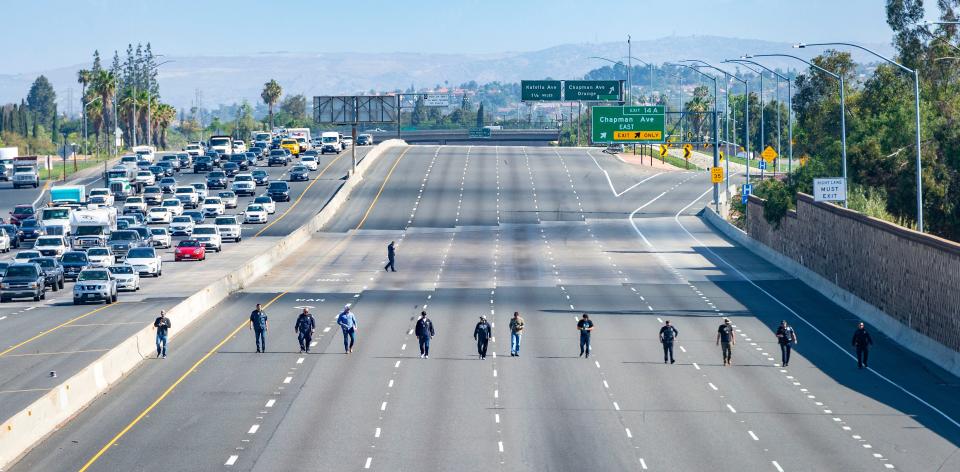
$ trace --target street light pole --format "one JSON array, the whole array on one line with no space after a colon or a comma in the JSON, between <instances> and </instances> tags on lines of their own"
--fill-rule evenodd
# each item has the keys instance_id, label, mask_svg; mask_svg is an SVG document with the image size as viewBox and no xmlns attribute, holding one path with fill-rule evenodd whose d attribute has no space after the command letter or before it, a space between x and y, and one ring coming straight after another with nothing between
<instances>
[{"instance_id":1,"label":"street light pole","mask_svg":"<svg viewBox=\"0 0 960 472\"><path fill-rule=\"evenodd\" d=\"M846 46L862 50L871 54L897 67L901 70L913 76L914 82L915 108L914 106L916 131L915 137L916 153L916 195L917 217L917 230L924 233L923 218L922 167L921 132L919 79L917 70L909 68L875 52L867 48L853 43L835 42L829 43L801 43L793 46L797 48L803 48L811 46Z\"/></svg>"},{"instance_id":2,"label":"street light pole","mask_svg":"<svg viewBox=\"0 0 960 472\"><path fill-rule=\"evenodd\" d=\"M717 78L701 71L692 65L682 64L669 64L685 67L691 69L701 76L712 80L714 85L713 96L714 105L713 110L713 130L714 134L713 145L713 167L719 167L719 137L718 114L718 97ZM716 213L719 214L719 190L718 183L713 183L713 199Z\"/></svg>"},{"instance_id":3,"label":"street light pole","mask_svg":"<svg viewBox=\"0 0 960 472\"><path fill-rule=\"evenodd\" d=\"M632 86L631 77L631 73L632 65L631 58L632 50L631 37L628 33L628 54L627 77L627 92L625 97L628 105L632 105L632 102L630 102L630 94Z\"/></svg>"},{"instance_id":4,"label":"street light pole","mask_svg":"<svg viewBox=\"0 0 960 472\"><path fill-rule=\"evenodd\" d=\"M747 58L766 57L785 57L794 59L802 62L813 68L818 70L838 80L840 102L841 124L842 167L842 176L846 186L848 177L847 166L847 145L846 140L845 111L845 88L842 73L834 73L801 58L792 55L782 54L757 54L753 55L746 55ZM843 203L844 207L848 208L848 202L846 195ZM790 132L791 146L791 160L792 158L792 127ZM751 61L753 63L763 68L763 66ZM790 106L792 110L792 100Z\"/></svg>"}]
</instances>

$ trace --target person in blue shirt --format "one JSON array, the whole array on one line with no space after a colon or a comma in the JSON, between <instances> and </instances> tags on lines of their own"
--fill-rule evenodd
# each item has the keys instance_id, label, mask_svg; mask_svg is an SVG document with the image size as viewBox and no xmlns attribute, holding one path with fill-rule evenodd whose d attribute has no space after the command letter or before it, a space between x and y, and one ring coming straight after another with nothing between
<instances>
[{"instance_id":1,"label":"person in blue shirt","mask_svg":"<svg viewBox=\"0 0 960 472\"><path fill-rule=\"evenodd\" d=\"M312 340L312 336L315 331L315 319L306 307L298 317L295 324L295 331L298 335L298 340L301 353L309 353Z\"/></svg>"},{"instance_id":2,"label":"person in blue shirt","mask_svg":"<svg viewBox=\"0 0 960 472\"><path fill-rule=\"evenodd\" d=\"M258 353L265 352L265 338L268 327L268 316L262 309L261 304L257 304L255 308L251 313L249 319L250 320L249 327L255 333L256 351Z\"/></svg>"},{"instance_id":3,"label":"person in blue shirt","mask_svg":"<svg viewBox=\"0 0 960 472\"><path fill-rule=\"evenodd\" d=\"M350 305L345 305L344 309L338 317L337 322L341 329L343 334L345 354L350 354L352 352L355 341L355 337L358 326L356 318L350 309Z\"/></svg>"}]
</instances>

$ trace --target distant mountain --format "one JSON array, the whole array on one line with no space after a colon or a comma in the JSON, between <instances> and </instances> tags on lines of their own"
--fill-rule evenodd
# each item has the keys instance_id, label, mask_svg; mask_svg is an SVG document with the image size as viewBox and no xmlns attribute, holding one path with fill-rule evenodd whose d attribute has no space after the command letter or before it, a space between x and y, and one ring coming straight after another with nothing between
<instances>
[{"instance_id":1,"label":"distant mountain","mask_svg":"<svg viewBox=\"0 0 960 472\"><path fill-rule=\"evenodd\" d=\"M590 70L608 64L589 56L602 56L617 60L627 55L627 44L622 43L565 44L537 51L488 54L372 53L260 53L243 56L166 56L174 62L162 66L159 76L163 98L179 108L191 105L197 89L201 91L204 106L209 108L244 100L258 103L262 84L271 78L277 79L286 93L302 93L306 95L349 94L364 91L389 91L410 87L430 87L448 82L451 86L473 80L480 82L547 78L579 78ZM748 53L785 53L807 58L815 56L821 50L793 49L789 43L711 36L674 36L650 40L637 40L632 43L632 56L654 64L685 59L701 59L717 64L723 59L736 58ZM18 101L25 96L33 80L40 74L46 75L54 85L63 111L66 89L74 88L75 110L79 110L79 88L75 72L86 65L74 65L40 72L9 75L0 74L0 103ZM771 59L764 64L782 68L798 68L798 61ZM891 46L872 44L867 46L886 54L895 54ZM873 58L865 54L854 54L855 60L873 63Z\"/></svg>"}]
</instances>

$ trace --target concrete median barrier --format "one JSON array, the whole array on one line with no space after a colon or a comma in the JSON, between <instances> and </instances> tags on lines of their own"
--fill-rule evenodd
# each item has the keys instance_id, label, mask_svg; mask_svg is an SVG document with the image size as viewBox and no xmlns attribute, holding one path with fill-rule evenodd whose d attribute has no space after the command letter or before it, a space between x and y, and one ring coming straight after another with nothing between
<instances>
[{"instance_id":1,"label":"concrete median barrier","mask_svg":"<svg viewBox=\"0 0 960 472\"><path fill-rule=\"evenodd\" d=\"M0 427L0 471L13 463L37 443L81 411L95 399L119 381L145 359L144 354L154 352L154 334L153 325L148 325L129 337L24 409L4 421ZM297 250L310 239L312 234L330 221L362 179L364 172L389 149L407 144L401 140L386 140L368 153L357 165L357 172L342 185L324 207L305 224L280 240L272 247L223 277L206 286L168 310L167 314L173 325L169 337L173 339L232 293L244 289Z\"/></svg>"}]
</instances>

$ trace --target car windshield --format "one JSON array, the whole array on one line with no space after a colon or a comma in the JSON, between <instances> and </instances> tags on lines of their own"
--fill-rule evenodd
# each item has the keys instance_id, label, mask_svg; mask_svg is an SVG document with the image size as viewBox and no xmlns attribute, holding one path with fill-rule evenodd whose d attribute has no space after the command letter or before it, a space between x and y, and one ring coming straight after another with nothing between
<instances>
[{"instance_id":1,"label":"car windshield","mask_svg":"<svg viewBox=\"0 0 960 472\"><path fill-rule=\"evenodd\" d=\"M286 152L282 150L273 150L270 152L270 156L285 156L286 154Z\"/></svg>"},{"instance_id":2,"label":"car windshield","mask_svg":"<svg viewBox=\"0 0 960 472\"><path fill-rule=\"evenodd\" d=\"M338 138L336 137L322 137L322 142L325 143L336 143L338 140Z\"/></svg>"},{"instance_id":3,"label":"car windshield","mask_svg":"<svg viewBox=\"0 0 960 472\"><path fill-rule=\"evenodd\" d=\"M13 212L14 215L22 216L25 215L31 215L35 213L35 210L31 207L16 207Z\"/></svg>"},{"instance_id":4,"label":"car windshield","mask_svg":"<svg viewBox=\"0 0 960 472\"><path fill-rule=\"evenodd\" d=\"M22 251L17 254L16 258L19 259L29 259L38 257L42 257L39 251Z\"/></svg>"},{"instance_id":5,"label":"car windshield","mask_svg":"<svg viewBox=\"0 0 960 472\"><path fill-rule=\"evenodd\" d=\"M188 223L193 221L191 217L187 216L177 216L173 218L173 222L176 223Z\"/></svg>"},{"instance_id":6,"label":"car windshield","mask_svg":"<svg viewBox=\"0 0 960 472\"><path fill-rule=\"evenodd\" d=\"M35 242L35 247L44 246L59 246L63 244L62 238L56 237L41 237Z\"/></svg>"},{"instance_id":7,"label":"car windshield","mask_svg":"<svg viewBox=\"0 0 960 472\"><path fill-rule=\"evenodd\" d=\"M292 172L302 172L307 171L306 167L300 166L296 166L291 169Z\"/></svg>"},{"instance_id":8,"label":"car windshield","mask_svg":"<svg viewBox=\"0 0 960 472\"><path fill-rule=\"evenodd\" d=\"M161 185L162 184L175 184L176 182L176 180L174 178L170 177L166 177L160 180Z\"/></svg>"},{"instance_id":9,"label":"car windshield","mask_svg":"<svg viewBox=\"0 0 960 472\"><path fill-rule=\"evenodd\" d=\"M247 213L248 212L261 212L263 211L263 207L259 205L251 205L246 208Z\"/></svg>"},{"instance_id":10,"label":"car windshield","mask_svg":"<svg viewBox=\"0 0 960 472\"><path fill-rule=\"evenodd\" d=\"M215 172L211 172L208 174L208 178L222 178L226 176L226 174L222 171L213 171Z\"/></svg>"},{"instance_id":11,"label":"car windshield","mask_svg":"<svg viewBox=\"0 0 960 472\"><path fill-rule=\"evenodd\" d=\"M94 280L103 281L108 280L109 276L107 271L101 270L85 270L80 272L77 281L87 281Z\"/></svg>"},{"instance_id":12,"label":"car windshield","mask_svg":"<svg viewBox=\"0 0 960 472\"><path fill-rule=\"evenodd\" d=\"M151 228L150 230L151 234L156 235L166 235L168 231L164 228Z\"/></svg>"},{"instance_id":13,"label":"car windshield","mask_svg":"<svg viewBox=\"0 0 960 472\"><path fill-rule=\"evenodd\" d=\"M161 189L158 187L146 187L144 191L145 194L160 193L162 193Z\"/></svg>"},{"instance_id":14,"label":"car windshield","mask_svg":"<svg viewBox=\"0 0 960 472\"><path fill-rule=\"evenodd\" d=\"M216 234L216 228L208 227L197 227L199 228L195 228L194 233L196 235L201 235Z\"/></svg>"},{"instance_id":15,"label":"car windshield","mask_svg":"<svg viewBox=\"0 0 960 472\"><path fill-rule=\"evenodd\" d=\"M90 256L106 256L110 254L110 251L106 248L91 248L86 252Z\"/></svg>"},{"instance_id":16,"label":"car windshield","mask_svg":"<svg viewBox=\"0 0 960 472\"><path fill-rule=\"evenodd\" d=\"M222 204L222 200L221 200L217 197L210 197L212 198L207 198L204 203L206 205L218 205Z\"/></svg>"},{"instance_id":17,"label":"car windshield","mask_svg":"<svg viewBox=\"0 0 960 472\"><path fill-rule=\"evenodd\" d=\"M116 240L127 241L136 240L138 235L135 231L118 231L111 234L111 240Z\"/></svg>"},{"instance_id":18,"label":"car windshield","mask_svg":"<svg viewBox=\"0 0 960 472\"><path fill-rule=\"evenodd\" d=\"M237 224L236 220L232 217L220 217L215 219L215 224L218 225L235 225Z\"/></svg>"},{"instance_id":19,"label":"car windshield","mask_svg":"<svg viewBox=\"0 0 960 472\"><path fill-rule=\"evenodd\" d=\"M178 247L199 247L200 245L199 241L193 240L184 240L184 241L179 242Z\"/></svg>"},{"instance_id":20,"label":"car windshield","mask_svg":"<svg viewBox=\"0 0 960 472\"><path fill-rule=\"evenodd\" d=\"M272 199L268 196L259 196L261 197L256 197L253 202L260 203L267 203L272 202Z\"/></svg>"},{"instance_id":21,"label":"car windshield","mask_svg":"<svg viewBox=\"0 0 960 472\"><path fill-rule=\"evenodd\" d=\"M24 277L29 277L34 278L38 276L38 274L35 267L29 266L11 265L6 269L5 278Z\"/></svg>"},{"instance_id":22,"label":"car windshield","mask_svg":"<svg viewBox=\"0 0 960 472\"><path fill-rule=\"evenodd\" d=\"M233 192L219 192L218 195L219 197L224 198L232 198L236 197L235 193Z\"/></svg>"},{"instance_id":23,"label":"car windshield","mask_svg":"<svg viewBox=\"0 0 960 472\"><path fill-rule=\"evenodd\" d=\"M269 187L270 190L287 190L288 186L287 186L286 182L272 182Z\"/></svg>"},{"instance_id":24,"label":"car windshield","mask_svg":"<svg viewBox=\"0 0 960 472\"><path fill-rule=\"evenodd\" d=\"M69 218L70 210L66 208L47 208L42 211L42 219L46 220L51 219L65 219Z\"/></svg>"},{"instance_id":25,"label":"car windshield","mask_svg":"<svg viewBox=\"0 0 960 472\"><path fill-rule=\"evenodd\" d=\"M231 140L228 138L212 138L210 141L210 147L217 146L231 145Z\"/></svg>"},{"instance_id":26,"label":"car windshield","mask_svg":"<svg viewBox=\"0 0 960 472\"><path fill-rule=\"evenodd\" d=\"M156 251L152 248L135 248L128 251L128 258L152 258L156 257Z\"/></svg>"},{"instance_id":27,"label":"car windshield","mask_svg":"<svg viewBox=\"0 0 960 472\"><path fill-rule=\"evenodd\" d=\"M206 184L202 183L195 183L191 184L193 188L198 189L196 190L206 189Z\"/></svg>"},{"instance_id":28,"label":"car windshield","mask_svg":"<svg viewBox=\"0 0 960 472\"><path fill-rule=\"evenodd\" d=\"M44 268L52 268L56 266L55 260L51 258L45 257L40 258L32 258L29 262L35 263L39 265Z\"/></svg>"},{"instance_id":29,"label":"car windshield","mask_svg":"<svg viewBox=\"0 0 960 472\"><path fill-rule=\"evenodd\" d=\"M301 159L302 162L309 162L316 161L316 157L315 156L305 155L307 156L302 156Z\"/></svg>"},{"instance_id":30,"label":"car windshield","mask_svg":"<svg viewBox=\"0 0 960 472\"><path fill-rule=\"evenodd\" d=\"M175 193L180 194L190 194L195 192L195 189L192 187L187 187L183 188L177 188Z\"/></svg>"},{"instance_id":31,"label":"car windshield","mask_svg":"<svg viewBox=\"0 0 960 472\"><path fill-rule=\"evenodd\" d=\"M66 263L70 263L87 262L88 260L86 254L78 252L66 252L61 258L61 262Z\"/></svg>"},{"instance_id":32,"label":"car windshield","mask_svg":"<svg viewBox=\"0 0 960 472\"><path fill-rule=\"evenodd\" d=\"M169 211L165 208L161 207L154 207L149 210L151 214L152 213L163 214L168 212Z\"/></svg>"},{"instance_id":33,"label":"car windshield","mask_svg":"<svg viewBox=\"0 0 960 472\"><path fill-rule=\"evenodd\" d=\"M143 203L143 198L141 197L129 197L128 199L127 197L126 203Z\"/></svg>"},{"instance_id":34,"label":"car windshield","mask_svg":"<svg viewBox=\"0 0 960 472\"><path fill-rule=\"evenodd\" d=\"M134 273L132 266L109 266L109 271L114 274L127 274L129 275Z\"/></svg>"},{"instance_id":35,"label":"car windshield","mask_svg":"<svg viewBox=\"0 0 960 472\"><path fill-rule=\"evenodd\" d=\"M254 171L252 175L255 176L266 176L268 175L266 171L260 170L256 170L258 171ZM239 181L240 176L238 176L237 178Z\"/></svg>"},{"instance_id":36,"label":"car windshield","mask_svg":"<svg viewBox=\"0 0 960 472\"><path fill-rule=\"evenodd\" d=\"M253 180L252 176L250 175L239 175L235 178L235 182L248 182Z\"/></svg>"}]
</instances>

